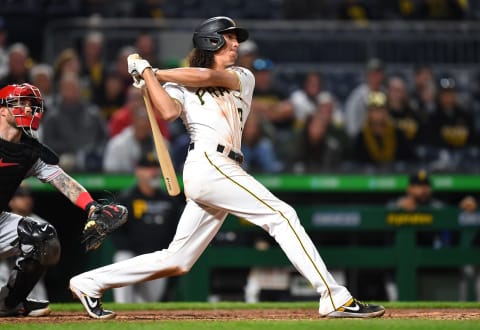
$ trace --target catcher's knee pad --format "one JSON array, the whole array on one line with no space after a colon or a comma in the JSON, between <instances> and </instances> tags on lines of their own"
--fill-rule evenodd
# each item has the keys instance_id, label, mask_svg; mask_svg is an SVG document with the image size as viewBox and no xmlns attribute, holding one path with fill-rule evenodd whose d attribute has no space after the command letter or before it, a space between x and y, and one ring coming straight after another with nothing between
<instances>
[{"instance_id":1,"label":"catcher's knee pad","mask_svg":"<svg viewBox=\"0 0 480 330\"><path fill-rule=\"evenodd\" d=\"M61 251L60 242L58 238L57 233L54 227L46 221L38 220L28 217L24 217L19 221L17 229L21 253L23 258L36 260L41 266L51 266L57 264L59 260Z\"/></svg>"}]
</instances>

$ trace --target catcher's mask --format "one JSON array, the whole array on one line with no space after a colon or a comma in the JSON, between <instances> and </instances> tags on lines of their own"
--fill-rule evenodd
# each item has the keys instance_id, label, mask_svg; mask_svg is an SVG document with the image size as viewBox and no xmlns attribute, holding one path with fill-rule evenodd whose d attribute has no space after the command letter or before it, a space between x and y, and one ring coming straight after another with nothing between
<instances>
[{"instance_id":1,"label":"catcher's mask","mask_svg":"<svg viewBox=\"0 0 480 330\"><path fill-rule=\"evenodd\" d=\"M33 132L38 129L44 110L42 97L38 88L28 83L24 83L22 84L18 84L8 85L1 89L0 90L0 106L7 107L14 117L16 126L23 129L26 134L32 137L36 137Z\"/></svg>"},{"instance_id":2,"label":"catcher's mask","mask_svg":"<svg viewBox=\"0 0 480 330\"><path fill-rule=\"evenodd\" d=\"M195 30L193 36L193 42L194 48L215 52L224 46L225 40L222 34L233 32L236 34L238 42L240 43L248 39L249 34L247 30L236 26L236 23L231 18L223 16L217 16L206 20L199 25Z\"/></svg>"}]
</instances>

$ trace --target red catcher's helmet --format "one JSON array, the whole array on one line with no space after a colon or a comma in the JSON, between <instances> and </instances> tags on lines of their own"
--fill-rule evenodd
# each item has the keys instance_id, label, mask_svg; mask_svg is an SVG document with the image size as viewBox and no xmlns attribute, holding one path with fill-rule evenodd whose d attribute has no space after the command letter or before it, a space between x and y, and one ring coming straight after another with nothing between
<instances>
[{"instance_id":1,"label":"red catcher's helmet","mask_svg":"<svg viewBox=\"0 0 480 330\"><path fill-rule=\"evenodd\" d=\"M15 118L16 126L24 129L25 132L31 136L33 136L33 131L38 129L44 110L42 97L38 88L28 83L18 84L20 85L15 84L6 86L0 90L0 105L9 108ZM31 110L31 114L24 111L28 106ZM26 130L27 127L29 131Z\"/></svg>"},{"instance_id":2,"label":"red catcher's helmet","mask_svg":"<svg viewBox=\"0 0 480 330\"><path fill-rule=\"evenodd\" d=\"M236 33L238 42L240 43L248 39L249 34L247 30L236 26L236 23L231 18L224 16L216 16L218 17L213 17L202 22L195 30L193 36L193 42L194 48L210 51L217 51L225 44L225 40L223 34L231 32Z\"/></svg>"}]
</instances>

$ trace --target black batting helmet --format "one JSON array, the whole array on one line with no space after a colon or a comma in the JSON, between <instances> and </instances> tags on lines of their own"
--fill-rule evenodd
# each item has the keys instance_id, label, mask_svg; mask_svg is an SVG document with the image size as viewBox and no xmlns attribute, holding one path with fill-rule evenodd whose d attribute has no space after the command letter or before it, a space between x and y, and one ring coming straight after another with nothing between
<instances>
[{"instance_id":1,"label":"black batting helmet","mask_svg":"<svg viewBox=\"0 0 480 330\"><path fill-rule=\"evenodd\" d=\"M240 43L248 39L249 33L244 29L236 26L236 23L231 18L223 16L217 16L206 20L199 25L195 30L193 36L193 47L201 50L216 51L220 49L225 44L225 40L222 34L230 32L234 32L237 36L238 43Z\"/></svg>"}]
</instances>

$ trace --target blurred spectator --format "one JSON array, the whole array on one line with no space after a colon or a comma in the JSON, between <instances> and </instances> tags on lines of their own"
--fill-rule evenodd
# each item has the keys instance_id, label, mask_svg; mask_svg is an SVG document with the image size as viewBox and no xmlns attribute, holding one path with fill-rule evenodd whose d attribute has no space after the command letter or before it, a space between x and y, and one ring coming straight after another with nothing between
<instances>
[{"instance_id":1,"label":"blurred spectator","mask_svg":"<svg viewBox=\"0 0 480 330\"><path fill-rule=\"evenodd\" d=\"M294 115L294 108L292 104L289 100L289 88L278 79L273 79L273 64L271 60L258 58L254 61L253 66L256 83L251 106L251 111L261 114L274 128L273 136L275 137L274 145L276 146L276 152L281 159L285 159L291 155L290 149L292 144Z\"/></svg>"},{"instance_id":2,"label":"blurred spectator","mask_svg":"<svg viewBox=\"0 0 480 330\"><path fill-rule=\"evenodd\" d=\"M122 78L114 72L107 74L107 75L103 84L103 92L97 100L97 103L100 108L101 114L106 120L110 120L112 116L125 102L125 92Z\"/></svg>"},{"instance_id":3,"label":"blurred spectator","mask_svg":"<svg viewBox=\"0 0 480 330\"><path fill-rule=\"evenodd\" d=\"M29 57L29 50L25 44L21 43L15 43L8 48L8 71L6 75L0 81L0 85L2 86L10 84L19 84L27 82L29 83L30 81L29 71L31 66L31 60Z\"/></svg>"},{"instance_id":4,"label":"blurred spectator","mask_svg":"<svg viewBox=\"0 0 480 330\"><path fill-rule=\"evenodd\" d=\"M292 92L290 96L290 101L294 107L295 125L296 128L301 129L303 128L306 118L313 114L316 111L318 103L318 99L320 92L322 92L323 85L322 78L320 74L316 72L308 72L304 79L302 88L300 88Z\"/></svg>"},{"instance_id":5,"label":"blurred spectator","mask_svg":"<svg viewBox=\"0 0 480 330\"><path fill-rule=\"evenodd\" d=\"M373 58L368 61L366 68L366 81L353 89L349 96L347 98L345 104L345 127L348 135L353 138L359 133L365 120L367 113L367 106L368 98L371 92L383 91L384 76L384 65L382 61L376 58Z\"/></svg>"},{"instance_id":6,"label":"blurred spectator","mask_svg":"<svg viewBox=\"0 0 480 330\"><path fill-rule=\"evenodd\" d=\"M114 62L111 67L108 68L109 73L115 73L121 78L123 82L123 86L125 91L131 86L133 82L132 78L128 72L128 68L127 61L128 55L138 52L135 48L131 46L125 46L120 49L117 54Z\"/></svg>"},{"instance_id":7,"label":"blurred spectator","mask_svg":"<svg viewBox=\"0 0 480 330\"><path fill-rule=\"evenodd\" d=\"M144 102L141 90L130 85L126 92L126 99L124 104L118 109L113 112L111 117L108 123L109 129L109 133L110 137L114 136L121 132L124 128L128 127L132 122L132 114L134 110L139 107L144 106ZM169 139L170 137L168 126L168 124L160 118L159 114L157 117L157 122L164 138ZM157 113L156 111L153 112Z\"/></svg>"},{"instance_id":8,"label":"blurred spectator","mask_svg":"<svg viewBox=\"0 0 480 330\"><path fill-rule=\"evenodd\" d=\"M103 169L105 172L130 173L134 171L136 163L138 162L142 154L151 152L154 148L152 133L145 106L142 103L132 110L132 121L131 125L122 130L120 133L109 139L106 145L103 160Z\"/></svg>"},{"instance_id":9,"label":"blurred spectator","mask_svg":"<svg viewBox=\"0 0 480 330\"><path fill-rule=\"evenodd\" d=\"M463 162L464 164L469 157L470 148L478 145L477 137L474 126L474 121L472 113L465 110L458 101L456 82L452 77L448 76L440 79L438 85L437 107L433 113L429 116L429 144L433 146L438 150L443 152L437 154L438 160L434 165L437 169L454 167ZM475 160L473 165L476 166Z\"/></svg>"},{"instance_id":10,"label":"blurred spectator","mask_svg":"<svg viewBox=\"0 0 480 330\"><path fill-rule=\"evenodd\" d=\"M252 111L246 121L243 129L242 144L242 150L244 157L243 167L250 172L271 173L281 172L284 166L278 159L272 141L265 132L264 125L261 115Z\"/></svg>"},{"instance_id":11,"label":"blurred spectator","mask_svg":"<svg viewBox=\"0 0 480 330\"><path fill-rule=\"evenodd\" d=\"M243 67L244 67L252 71L253 71L253 63L258 57L258 47L256 43L251 40L247 40L239 44L238 52L237 65Z\"/></svg>"},{"instance_id":12,"label":"blurred spectator","mask_svg":"<svg viewBox=\"0 0 480 330\"><path fill-rule=\"evenodd\" d=\"M45 112L49 111L49 109L53 107L55 103L54 83L53 76L53 69L50 65L45 63L36 64L31 68L30 73L30 79L33 85L38 87L41 93L43 100L44 104ZM40 130L42 127L40 125Z\"/></svg>"},{"instance_id":13,"label":"blurred spectator","mask_svg":"<svg viewBox=\"0 0 480 330\"><path fill-rule=\"evenodd\" d=\"M34 206L34 199L31 191L29 187L25 184L21 184L17 189L11 199L9 203L9 207L11 212L18 214L22 216L27 216L36 220L40 220L46 222L45 220L33 212ZM43 277L35 286L29 295L29 298L40 300L48 300L47 291L45 285ZM7 274L5 274L7 279L10 273L9 269ZM15 265L10 265L11 268ZM7 260L4 262L8 262Z\"/></svg>"},{"instance_id":14,"label":"blurred spectator","mask_svg":"<svg viewBox=\"0 0 480 330\"><path fill-rule=\"evenodd\" d=\"M80 95L82 99L87 101L91 101L93 97L89 79L88 77L81 77L81 64L78 53L75 49L71 48L65 48L56 58L53 65L54 73L54 81L57 85L55 89L57 93L60 88L58 85L64 75L70 73L78 77L81 92Z\"/></svg>"},{"instance_id":15,"label":"blurred spectator","mask_svg":"<svg viewBox=\"0 0 480 330\"><path fill-rule=\"evenodd\" d=\"M66 48L59 53L55 59L53 67L54 69L54 78L58 82L65 73L72 73L76 75L80 75L81 66L78 54L73 48Z\"/></svg>"},{"instance_id":16,"label":"blurred spectator","mask_svg":"<svg viewBox=\"0 0 480 330\"><path fill-rule=\"evenodd\" d=\"M83 41L81 67L80 72L81 76L89 81L89 85L91 89L93 102L99 104L99 100L100 100L104 91L104 84L106 69L104 63L104 37L101 32L93 31L87 34Z\"/></svg>"},{"instance_id":17,"label":"blurred spectator","mask_svg":"<svg viewBox=\"0 0 480 330\"><path fill-rule=\"evenodd\" d=\"M155 68L161 68L161 63L158 56L159 52L157 48L157 44L152 34L146 31L141 32L143 33L138 34L135 41L135 47L138 53L142 58L146 60Z\"/></svg>"},{"instance_id":18,"label":"blurred spectator","mask_svg":"<svg viewBox=\"0 0 480 330\"><path fill-rule=\"evenodd\" d=\"M459 20L464 19L467 15L468 5L468 1L458 0L436 0L434 1L421 1L416 3L416 7L417 15L420 19L441 20Z\"/></svg>"},{"instance_id":19,"label":"blurred spectator","mask_svg":"<svg viewBox=\"0 0 480 330\"><path fill-rule=\"evenodd\" d=\"M160 167L154 153L150 152L141 156L134 170L136 181L135 185L121 192L118 197L117 201L128 208L128 222L113 233L111 237L116 250L113 257L113 262L119 262L136 256L161 250L167 247L173 238L182 207L178 200L165 194L160 187ZM113 289L114 302L119 303L139 303L160 301L166 299L168 277L120 288Z\"/></svg>"},{"instance_id":20,"label":"blurred spectator","mask_svg":"<svg viewBox=\"0 0 480 330\"><path fill-rule=\"evenodd\" d=\"M132 86L127 89L125 104L118 109L113 112L111 117L108 122L109 130L109 136L112 137L116 135L121 132L124 128L128 127L132 122L132 114L133 110L143 105L144 103L141 90Z\"/></svg>"},{"instance_id":21,"label":"blurred spectator","mask_svg":"<svg viewBox=\"0 0 480 330\"><path fill-rule=\"evenodd\" d=\"M426 137L425 134L425 130L426 118L421 118L416 110L412 109L407 89L404 79L398 76L393 76L388 79L387 96L387 107L389 114L397 128L401 130L409 141L415 144L420 144L424 142Z\"/></svg>"},{"instance_id":22,"label":"blurred spectator","mask_svg":"<svg viewBox=\"0 0 480 330\"><path fill-rule=\"evenodd\" d=\"M2 17L0 15L0 79L1 79L7 74L8 70L8 58L7 47L8 31L6 25L6 20Z\"/></svg>"},{"instance_id":23,"label":"blurred spectator","mask_svg":"<svg viewBox=\"0 0 480 330\"><path fill-rule=\"evenodd\" d=\"M349 20L357 22L362 23L366 22L372 18L371 9L365 1L359 0L346 0L341 2L341 3L338 7L338 18L344 20Z\"/></svg>"},{"instance_id":24,"label":"blurred spectator","mask_svg":"<svg viewBox=\"0 0 480 330\"><path fill-rule=\"evenodd\" d=\"M79 78L74 73L70 72L61 77L59 88L59 100L57 105L45 116L42 133L43 141L60 155L60 165L71 170L90 171L101 170L101 159L99 159L102 153L102 148L107 138L107 130L106 123L100 114L98 107L83 100L81 96L81 88Z\"/></svg>"},{"instance_id":25,"label":"blurred spectator","mask_svg":"<svg viewBox=\"0 0 480 330\"><path fill-rule=\"evenodd\" d=\"M362 164L374 165L376 167L388 167L394 165L395 162L412 162L417 159L413 151L412 144L407 140L402 132L395 127L388 113L386 106L386 95L381 92L373 92L369 94L367 105L368 113L361 132L357 136L354 143L354 159Z\"/></svg>"},{"instance_id":26,"label":"blurred spectator","mask_svg":"<svg viewBox=\"0 0 480 330\"><path fill-rule=\"evenodd\" d=\"M437 209L444 207L445 203L433 197L430 177L427 171L423 169L420 169L410 175L407 187L404 195L388 203L386 207L391 208L400 209L406 211L416 211L420 207L427 207Z\"/></svg>"},{"instance_id":27,"label":"blurred spectator","mask_svg":"<svg viewBox=\"0 0 480 330\"><path fill-rule=\"evenodd\" d=\"M420 116L427 117L430 113L434 111L435 107L435 94L436 92L435 83L432 71L430 67L426 65L421 65L416 67L414 73L413 89L411 91L412 106L417 110Z\"/></svg>"},{"instance_id":28,"label":"blurred spectator","mask_svg":"<svg viewBox=\"0 0 480 330\"><path fill-rule=\"evenodd\" d=\"M387 208L393 210L401 210L407 212L414 212L427 209L439 210L449 205L433 196L432 184L429 173L425 169L420 169L410 175L407 187L404 195L387 203ZM438 249L452 244L452 234L449 230L438 231L427 231L419 232L417 239L419 245L426 245ZM467 195L459 202L458 207L464 212L474 212L477 208L477 201L473 196ZM398 295L396 286L394 283L395 274L388 273L386 280L387 292L389 295L389 300L397 300ZM466 295L464 285L467 279L470 266L467 266L460 269L464 276L460 285L460 295Z\"/></svg>"},{"instance_id":29,"label":"blurred spectator","mask_svg":"<svg viewBox=\"0 0 480 330\"><path fill-rule=\"evenodd\" d=\"M340 128L346 135L344 119L344 115L339 103L333 93L327 91L323 91L318 95L317 100L317 112L319 111L325 114L324 118L336 127Z\"/></svg>"},{"instance_id":30,"label":"blurred spectator","mask_svg":"<svg viewBox=\"0 0 480 330\"><path fill-rule=\"evenodd\" d=\"M308 116L297 145L296 152L296 162L294 166L294 171L304 172L326 171L339 169L341 162L349 158L351 151L351 141L341 125L334 118L336 103L332 95L328 92L322 92L319 97L319 102L317 110L312 114Z\"/></svg>"}]
</instances>

